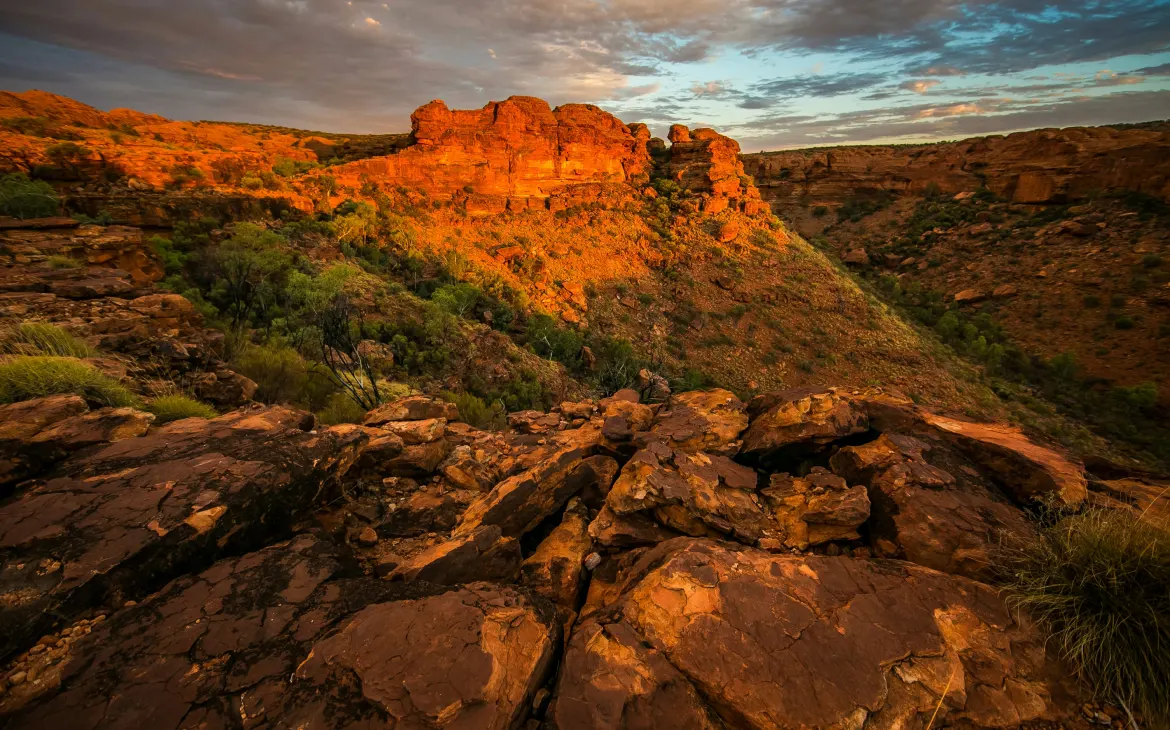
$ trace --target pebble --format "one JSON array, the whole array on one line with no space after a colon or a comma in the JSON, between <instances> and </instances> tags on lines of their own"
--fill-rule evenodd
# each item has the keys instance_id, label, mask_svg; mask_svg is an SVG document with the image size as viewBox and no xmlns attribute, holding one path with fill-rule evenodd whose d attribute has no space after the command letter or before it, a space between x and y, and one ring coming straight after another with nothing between
<instances>
[{"instance_id":1,"label":"pebble","mask_svg":"<svg viewBox=\"0 0 1170 730\"><path fill-rule=\"evenodd\" d=\"M27 673L23 671L20 671L15 673L9 677L9 683L13 686L17 686L22 684L26 681Z\"/></svg>"},{"instance_id":2,"label":"pebble","mask_svg":"<svg viewBox=\"0 0 1170 730\"><path fill-rule=\"evenodd\" d=\"M592 571L596 569L600 565L602 558L600 554L596 552L594 552L585 557L584 566L587 570Z\"/></svg>"}]
</instances>

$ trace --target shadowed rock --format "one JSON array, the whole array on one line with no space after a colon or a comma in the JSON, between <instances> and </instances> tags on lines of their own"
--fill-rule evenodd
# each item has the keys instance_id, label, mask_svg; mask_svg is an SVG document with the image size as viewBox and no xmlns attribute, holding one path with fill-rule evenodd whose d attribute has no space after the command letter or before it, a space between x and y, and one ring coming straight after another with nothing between
<instances>
[{"instance_id":1,"label":"shadowed rock","mask_svg":"<svg viewBox=\"0 0 1170 730\"><path fill-rule=\"evenodd\" d=\"M192 727L290 727L324 729L342 726L511 728L523 718L534 690L543 682L560 637L553 610L513 589L474 584L449 592L370 579L342 579L340 560L332 547L306 536L213 566L198 576L181 578L141 604L116 613L73 647L73 659L62 673L59 687L50 686L7 726L15 730L47 727L92 730Z\"/></svg>"},{"instance_id":2,"label":"shadowed rock","mask_svg":"<svg viewBox=\"0 0 1170 730\"><path fill-rule=\"evenodd\" d=\"M207 565L218 557L286 533L292 521L305 514L325 485L350 467L366 437L358 427L346 426L311 434L301 427L313 421L309 414L282 408L240 411L213 420L189 419L169 424L142 437L124 440L62 463L54 472L0 507L0 627L0 654L6 655L32 641L59 617L68 617L94 605L137 598L176 576Z\"/></svg>"},{"instance_id":3,"label":"shadowed rock","mask_svg":"<svg viewBox=\"0 0 1170 730\"><path fill-rule=\"evenodd\" d=\"M1033 530L1021 511L968 474L973 471L960 460L952 467L963 479L928 462L925 455L934 453L936 462L945 456L945 447L934 448L915 438L887 433L868 445L844 447L830 459L833 470L853 482L867 485L873 505L870 538L878 552L889 557L900 557L937 570L985 579L993 560L993 552L1005 537L1029 535ZM888 552L888 545L893 545L894 552Z\"/></svg>"}]
</instances>

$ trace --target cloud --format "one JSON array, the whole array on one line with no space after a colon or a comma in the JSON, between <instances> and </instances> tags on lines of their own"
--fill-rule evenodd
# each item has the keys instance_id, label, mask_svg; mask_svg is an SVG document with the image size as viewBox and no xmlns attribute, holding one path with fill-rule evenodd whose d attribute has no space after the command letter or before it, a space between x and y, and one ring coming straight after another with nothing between
<instances>
[{"instance_id":1,"label":"cloud","mask_svg":"<svg viewBox=\"0 0 1170 730\"><path fill-rule=\"evenodd\" d=\"M780 78L759 82L750 87L755 95L771 97L828 97L841 95L873 87L885 81L887 77L883 74L873 73L839 73L794 77Z\"/></svg>"},{"instance_id":2,"label":"cloud","mask_svg":"<svg viewBox=\"0 0 1170 730\"><path fill-rule=\"evenodd\" d=\"M864 143L876 139L926 141L930 140L953 139L1027 129L1141 122L1162 117L1170 106L1170 90L1153 91L1121 91L1102 96L1035 101L1005 99L936 107L921 105L892 109L857 110L834 115L810 117L790 116L765 117L729 130L736 135L745 151L753 151L830 144Z\"/></svg>"},{"instance_id":3,"label":"cloud","mask_svg":"<svg viewBox=\"0 0 1170 730\"><path fill-rule=\"evenodd\" d=\"M957 104L938 107L931 107L917 110L912 117L918 119L976 114L986 114L991 108L990 106L978 103L959 103Z\"/></svg>"},{"instance_id":4,"label":"cloud","mask_svg":"<svg viewBox=\"0 0 1170 730\"><path fill-rule=\"evenodd\" d=\"M704 83L696 82L692 85L690 90L693 95L701 97L707 96L710 97L718 97L726 94L726 88L722 81L711 81Z\"/></svg>"},{"instance_id":5,"label":"cloud","mask_svg":"<svg viewBox=\"0 0 1170 730\"><path fill-rule=\"evenodd\" d=\"M932 88L942 83L942 82L936 79L929 79L925 80L908 80L899 85L900 89L911 91L915 93L922 94L928 91Z\"/></svg>"},{"instance_id":6,"label":"cloud","mask_svg":"<svg viewBox=\"0 0 1170 730\"><path fill-rule=\"evenodd\" d=\"M1144 88L1163 83L1170 49L1170 0L786 0L274 0L38 0L0 4L0 77L8 87L38 85L102 106L132 106L174 117L214 117L276 122L339 131L401 131L414 107L438 96L463 109L518 93L543 96L553 103L603 101L624 116L643 110L661 115L674 108L682 121L695 106L708 115L716 101L734 110L725 117L740 120L752 111L768 117L793 100L809 99L819 106L838 103L911 105L926 96L934 109L1022 93L1059 99L1071 89ZM1021 92L1022 75L1048 65L1083 63L1125 70L1114 58L1147 54L1147 68L1095 78L1077 74ZM965 77L966 92L938 80ZM700 70L731 58L737 63ZM901 114L907 106L882 111Z\"/></svg>"}]
</instances>

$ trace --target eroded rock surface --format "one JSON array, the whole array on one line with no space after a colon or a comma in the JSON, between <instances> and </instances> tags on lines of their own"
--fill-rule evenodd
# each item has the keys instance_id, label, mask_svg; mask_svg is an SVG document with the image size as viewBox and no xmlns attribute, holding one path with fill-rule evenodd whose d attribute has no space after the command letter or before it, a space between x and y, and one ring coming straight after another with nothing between
<instances>
[{"instance_id":1,"label":"eroded rock surface","mask_svg":"<svg viewBox=\"0 0 1170 730\"><path fill-rule=\"evenodd\" d=\"M137 598L179 574L206 565L229 550L280 535L297 515L306 512L331 479L343 474L357 456L366 436L356 427L340 427L310 434L303 427L312 423L311 414L280 408L239 411L211 421L188 418L67 461L0 507L0 625L4 626L0 651L5 656L45 630L57 617L73 615L99 603Z\"/></svg>"},{"instance_id":2,"label":"eroded rock surface","mask_svg":"<svg viewBox=\"0 0 1170 730\"><path fill-rule=\"evenodd\" d=\"M511 588L474 584L449 592L370 579L344 579L337 549L307 536L242 557L221 562L198 575L179 579L145 602L114 614L73 647L73 657L56 682L44 687L9 725L13 728L74 728L271 727L334 728L340 724L373 727L449 727L510 728L523 717L534 690L543 682L560 635L553 611Z\"/></svg>"},{"instance_id":3,"label":"eroded rock surface","mask_svg":"<svg viewBox=\"0 0 1170 730\"><path fill-rule=\"evenodd\" d=\"M565 727L640 728L673 705L684 727L710 727L711 716L732 727L767 728L816 727L905 727L925 723L941 702L940 719L980 727L1014 727L1023 722L1059 713L1058 689L1049 682L1055 666L1046 656L1041 638L1031 626L1018 623L992 588L912 565L815 556L776 556L753 550L735 550L709 541L682 539L664 545L641 561L643 573L631 579L619 602L575 630L560 677L552 713Z\"/></svg>"}]
</instances>

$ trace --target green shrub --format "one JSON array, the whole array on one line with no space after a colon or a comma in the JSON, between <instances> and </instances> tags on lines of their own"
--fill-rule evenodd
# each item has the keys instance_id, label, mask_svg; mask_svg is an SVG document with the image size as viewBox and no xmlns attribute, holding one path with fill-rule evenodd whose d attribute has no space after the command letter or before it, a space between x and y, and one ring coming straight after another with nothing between
<instances>
[{"instance_id":1,"label":"green shrub","mask_svg":"<svg viewBox=\"0 0 1170 730\"><path fill-rule=\"evenodd\" d=\"M59 326L37 322L25 322L4 335L1 350L12 354L35 355L44 355L60 357L83 358L95 356L96 352L89 346Z\"/></svg>"},{"instance_id":2,"label":"green shrub","mask_svg":"<svg viewBox=\"0 0 1170 730\"><path fill-rule=\"evenodd\" d=\"M324 408L317 414L320 421L326 425L335 425L349 423L360 423L365 417L367 411L346 394L341 391L330 396Z\"/></svg>"},{"instance_id":3,"label":"green shrub","mask_svg":"<svg viewBox=\"0 0 1170 730\"><path fill-rule=\"evenodd\" d=\"M92 404L119 407L138 405L138 399L121 383L105 375L86 363L74 358L43 356L18 356L0 364L0 403L11 403L60 394L74 394L82 397Z\"/></svg>"},{"instance_id":4,"label":"green shrub","mask_svg":"<svg viewBox=\"0 0 1170 730\"><path fill-rule=\"evenodd\" d=\"M189 418L197 418L210 419L215 418L219 415L215 408L207 404L185 395L179 394L159 396L150 400L146 405L146 410L156 416L156 424L163 424Z\"/></svg>"},{"instance_id":5,"label":"green shrub","mask_svg":"<svg viewBox=\"0 0 1170 730\"><path fill-rule=\"evenodd\" d=\"M1114 328L1121 330L1132 330L1135 325L1133 318L1128 315L1121 315L1114 320Z\"/></svg>"},{"instance_id":6,"label":"green shrub","mask_svg":"<svg viewBox=\"0 0 1170 730\"><path fill-rule=\"evenodd\" d=\"M502 401L497 400L489 405L485 400L470 393L456 393L447 391L440 394L441 398L457 406L460 416L460 420L477 428L497 430L502 429L505 424L506 409Z\"/></svg>"},{"instance_id":7,"label":"green shrub","mask_svg":"<svg viewBox=\"0 0 1170 730\"><path fill-rule=\"evenodd\" d=\"M1142 265L1146 268L1151 269L1160 267L1162 265L1163 261L1162 257L1156 254L1146 254L1142 260Z\"/></svg>"},{"instance_id":8,"label":"green shrub","mask_svg":"<svg viewBox=\"0 0 1170 730\"><path fill-rule=\"evenodd\" d=\"M828 214L829 210L827 206L821 205L817 205L812 210L812 215L817 218L822 218Z\"/></svg>"},{"instance_id":9,"label":"green shrub","mask_svg":"<svg viewBox=\"0 0 1170 730\"><path fill-rule=\"evenodd\" d=\"M1158 726L1170 720L1170 623L1170 533L1122 511L1092 510L1079 515L1068 516L1043 529L1037 538L1009 548L1004 563L1003 577L1009 600L1047 628L1063 654L1103 699L1144 715L1147 726Z\"/></svg>"},{"instance_id":10,"label":"green shrub","mask_svg":"<svg viewBox=\"0 0 1170 730\"><path fill-rule=\"evenodd\" d=\"M23 219L54 216L58 213L59 208L57 196L52 186L42 181L31 180L23 173L0 175L0 215Z\"/></svg>"},{"instance_id":11,"label":"green shrub","mask_svg":"<svg viewBox=\"0 0 1170 730\"><path fill-rule=\"evenodd\" d=\"M258 384L255 400L270 404L296 404L311 410L326 407L329 397L338 389L321 368L309 362L293 348L280 345L247 345L233 358L233 368Z\"/></svg>"}]
</instances>

